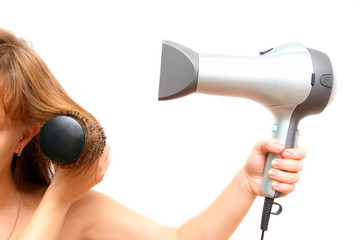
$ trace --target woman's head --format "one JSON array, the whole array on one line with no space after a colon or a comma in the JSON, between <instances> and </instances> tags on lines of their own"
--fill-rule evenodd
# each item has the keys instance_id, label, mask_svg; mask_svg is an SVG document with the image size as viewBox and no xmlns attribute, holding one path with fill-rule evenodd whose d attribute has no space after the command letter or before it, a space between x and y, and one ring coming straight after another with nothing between
<instances>
[{"instance_id":1,"label":"woman's head","mask_svg":"<svg viewBox=\"0 0 360 240\"><path fill-rule=\"evenodd\" d=\"M16 122L24 126L37 128L41 126L54 115L69 112L79 112L86 118L96 122L96 119L72 100L53 75L47 66L38 55L26 41L16 37L13 33L0 28L0 104L7 119L12 122ZM22 151L20 158L15 153L12 162L12 166L13 178L18 188L22 191L31 191L43 186L48 186L51 180L50 162L41 152L39 146L38 133L31 140Z\"/></svg>"}]
</instances>

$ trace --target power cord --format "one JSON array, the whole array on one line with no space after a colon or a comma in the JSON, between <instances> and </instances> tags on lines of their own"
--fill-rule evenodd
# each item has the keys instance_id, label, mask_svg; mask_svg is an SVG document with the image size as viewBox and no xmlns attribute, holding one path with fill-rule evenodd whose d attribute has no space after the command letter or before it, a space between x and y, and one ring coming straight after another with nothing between
<instances>
[{"instance_id":1,"label":"power cord","mask_svg":"<svg viewBox=\"0 0 360 240\"><path fill-rule=\"evenodd\" d=\"M262 231L261 240L265 239L264 238L265 231L267 231L270 218L270 214L277 215L279 215L282 211L282 206L278 203L274 202L274 198L265 197L263 209L261 224L261 227L260 227ZM273 205L277 205L279 207L277 212L271 212L272 208Z\"/></svg>"}]
</instances>

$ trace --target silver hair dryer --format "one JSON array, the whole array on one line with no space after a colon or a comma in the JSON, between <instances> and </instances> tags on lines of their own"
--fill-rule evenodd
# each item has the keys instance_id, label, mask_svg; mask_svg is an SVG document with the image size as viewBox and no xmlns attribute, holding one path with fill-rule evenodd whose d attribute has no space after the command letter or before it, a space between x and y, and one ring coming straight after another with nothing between
<instances>
[{"instance_id":1,"label":"silver hair dryer","mask_svg":"<svg viewBox=\"0 0 360 240\"><path fill-rule=\"evenodd\" d=\"M252 99L266 107L274 115L275 121L272 136L284 144L286 148L292 148L296 146L299 133L298 128L299 121L306 116L322 112L335 96L333 89L334 84L332 66L327 54L314 50L306 48L300 44L294 43L267 50L254 57L245 57L199 54L181 45L168 41L163 41L162 50L161 72L159 90L159 100L166 100L181 97L195 92ZM273 180L269 178L267 173L271 168L271 161L275 158L280 158L281 156L269 153L266 160L261 192L270 202L266 215L270 215L273 199L281 196L280 192L275 191L272 187ZM266 222L263 230L268 227Z\"/></svg>"}]
</instances>

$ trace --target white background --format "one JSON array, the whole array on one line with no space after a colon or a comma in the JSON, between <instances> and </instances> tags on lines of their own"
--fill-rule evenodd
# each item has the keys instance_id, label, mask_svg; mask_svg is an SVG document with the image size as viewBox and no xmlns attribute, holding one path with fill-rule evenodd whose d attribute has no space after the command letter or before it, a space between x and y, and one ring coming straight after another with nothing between
<instances>
[{"instance_id":1,"label":"white background","mask_svg":"<svg viewBox=\"0 0 360 240\"><path fill-rule=\"evenodd\" d=\"M230 1L190 0L172 1L168 0L98 1L2 1L0 19L1 27L12 30L15 34L31 41L34 47L73 98L95 115L105 127L111 147L111 166L105 179L96 189L109 195L125 205L165 225L177 226L208 206L225 187L244 163L253 145L257 140L269 137L273 118L266 108L249 100L197 94L171 101L157 102L160 67L161 45L163 39L177 42L201 53L228 54L246 56L256 56L259 51L291 42L300 42L306 46L327 53L332 62L338 89L336 99L322 114L305 118L300 124L301 135L298 143L309 152L295 193L279 200L285 211L279 216L273 216L265 239L358 239L358 217L360 213L358 203L359 136L360 46L359 26L360 22L360 0L332 0L272 1L268 0ZM260 221L263 199L259 198L231 239L260 239Z\"/></svg>"}]
</instances>

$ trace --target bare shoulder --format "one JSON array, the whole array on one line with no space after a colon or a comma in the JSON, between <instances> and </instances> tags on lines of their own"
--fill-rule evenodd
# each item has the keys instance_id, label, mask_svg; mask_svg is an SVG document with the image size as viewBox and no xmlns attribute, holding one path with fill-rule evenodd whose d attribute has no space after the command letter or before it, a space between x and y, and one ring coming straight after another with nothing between
<instances>
[{"instance_id":1,"label":"bare shoulder","mask_svg":"<svg viewBox=\"0 0 360 240\"><path fill-rule=\"evenodd\" d=\"M149 239L172 239L168 236L175 233L173 229L162 226L140 214L126 207L117 201L99 192L92 190L87 193L83 198L73 204L69 210L66 217L60 239L81 239L85 240L98 239L121 239L145 239L145 235Z\"/></svg>"},{"instance_id":2,"label":"bare shoulder","mask_svg":"<svg viewBox=\"0 0 360 240\"><path fill-rule=\"evenodd\" d=\"M113 199L97 191L91 190L71 206L66 216L61 234L60 239L96 239L91 236L91 234L101 233L105 233L109 230L114 227L112 223L115 221L117 222L116 228L119 228L121 224L119 212L129 211L125 207Z\"/></svg>"},{"instance_id":3,"label":"bare shoulder","mask_svg":"<svg viewBox=\"0 0 360 240\"><path fill-rule=\"evenodd\" d=\"M103 211L109 208L122 206L118 202L102 193L98 192L94 190L90 190L89 192L85 194L82 198L73 204L69 210L69 214L72 212L76 212L81 211L81 213L94 215L95 214L99 214L103 213Z\"/></svg>"}]
</instances>

